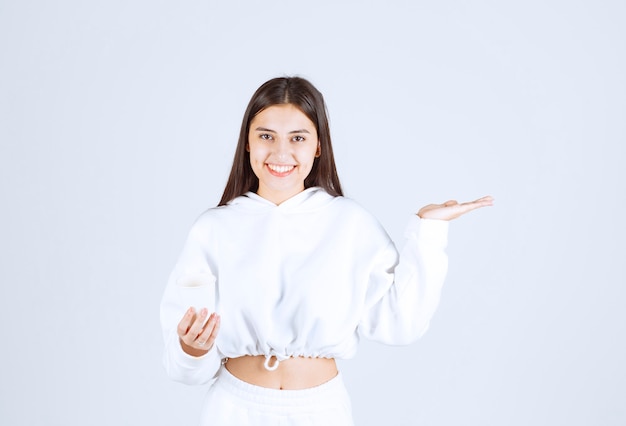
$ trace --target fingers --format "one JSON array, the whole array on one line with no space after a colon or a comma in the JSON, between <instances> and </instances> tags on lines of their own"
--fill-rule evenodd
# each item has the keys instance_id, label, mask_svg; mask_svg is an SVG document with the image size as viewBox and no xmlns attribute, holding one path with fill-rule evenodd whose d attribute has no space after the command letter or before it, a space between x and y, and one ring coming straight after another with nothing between
<instances>
[{"instance_id":1,"label":"fingers","mask_svg":"<svg viewBox=\"0 0 626 426\"><path fill-rule=\"evenodd\" d=\"M470 202L463 203L459 205L460 208L458 214L454 218L458 217L464 214L474 210L480 208L493 205L493 197L490 196L486 196Z\"/></svg>"},{"instance_id":2,"label":"fingers","mask_svg":"<svg viewBox=\"0 0 626 426\"><path fill-rule=\"evenodd\" d=\"M177 333L179 337L183 338L188 332L195 319L195 308L189 308L179 323L177 329Z\"/></svg>"},{"instance_id":3,"label":"fingers","mask_svg":"<svg viewBox=\"0 0 626 426\"><path fill-rule=\"evenodd\" d=\"M489 196L486 196L470 202L464 203L463 204L464 206L468 206L471 208L467 211L482 207L489 206L493 205L493 197Z\"/></svg>"},{"instance_id":4,"label":"fingers","mask_svg":"<svg viewBox=\"0 0 626 426\"><path fill-rule=\"evenodd\" d=\"M216 313L212 313L207 320L208 310L204 307L197 316L194 308L189 308L178 325L177 332L181 342L189 348L205 351L210 350L217 336L219 329L220 317Z\"/></svg>"},{"instance_id":5,"label":"fingers","mask_svg":"<svg viewBox=\"0 0 626 426\"><path fill-rule=\"evenodd\" d=\"M428 219L451 220L455 219L464 214L479 208L493 205L493 197L489 196L485 196L473 201L463 203L459 204L456 200L449 200L441 204L431 204L424 207L417 213L419 217Z\"/></svg>"},{"instance_id":6,"label":"fingers","mask_svg":"<svg viewBox=\"0 0 626 426\"><path fill-rule=\"evenodd\" d=\"M201 348L210 349L213 345L217 336L219 330L220 324L220 318L217 314L213 313L209 318L209 319L201 334L196 338L196 344Z\"/></svg>"},{"instance_id":7,"label":"fingers","mask_svg":"<svg viewBox=\"0 0 626 426\"><path fill-rule=\"evenodd\" d=\"M492 205L494 200L495 199L491 196L484 196L472 202L486 205Z\"/></svg>"},{"instance_id":8,"label":"fingers","mask_svg":"<svg viewBox=\"0 0 626 426\"><path fill-rule=\"evenodd\" d=\"M186 343L190 344L196 340L198 336L202 333L206 320L208 314L208 310L206 308L202 308L189 329L186 335L183 339Z\"/></svg>"}]
</instances>

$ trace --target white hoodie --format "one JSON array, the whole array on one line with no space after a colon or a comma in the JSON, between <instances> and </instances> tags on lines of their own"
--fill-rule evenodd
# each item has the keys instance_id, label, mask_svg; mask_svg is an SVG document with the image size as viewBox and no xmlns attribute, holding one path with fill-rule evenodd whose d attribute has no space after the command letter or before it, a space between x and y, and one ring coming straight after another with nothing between
<instances>
[{"instance_id":1,"label":"white hoodie","mask_svg":"<svg viewBox=\"0 0 626 426\"><path fill-rule=\"evenodd\" d=\"M271 202L251 192L232 200L228 205L209 209L199 217L193 226L177 263L170 277L161 305L161 319L166 347L164 360L167 372L173 379L191 384L208 383L216 373L222 357L253 355L275 356L279 360L297 356L347 359L354 356L360 336L388 344L407 344L421 336L427 329L438 303L447 268L447 257L444 251L447 241L448 222L411 217L405 235L407 241L400 255L384 229L372 215L350 199L330 196L323 189L316 187L307 189L277 206ZM176 283L184 277L207 273L215 279L215 306L207 307L221 316L221 327L215 345L207 355L195 358L182 351L175 328L189 307L182 300Z\"/></svg>"}]
</instances>

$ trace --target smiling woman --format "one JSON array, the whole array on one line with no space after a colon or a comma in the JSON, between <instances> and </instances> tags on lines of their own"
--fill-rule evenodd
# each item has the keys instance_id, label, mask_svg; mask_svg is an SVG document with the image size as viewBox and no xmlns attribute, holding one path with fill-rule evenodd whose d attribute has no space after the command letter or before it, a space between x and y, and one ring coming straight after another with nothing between
<instances>
[{"instance_id":1,"label":"smiling woman","mask_svg":"<svg viewBox=\"0 0 626 426\"><path fill-rule=\"evenodd\" d=\"M277 205L297 194L305 189L304 181L309 174L313 166L315 158L320 157L320 145L314 123L298 108L290 104L271 106L257 114L252 121L248 139L248 149L252 170L259 180L257 194L273 202Z\"/></svg>"},{"instance_id":2,"label":"smiling woman","mask_svg":"<svg viewBox=\"0 0 626 426\"><path fill-rule=\"evenodd\" d=\"M224 205L236 197L250 191L257 192L260 183L251 163L250 145L257 137L271 141L279 137L286 139L285 135L293 136L294 141L301 141L316 142L316 153L309 174L304 176L304 188L319 186L332 196L343 195L336 169L326 108L323 96L311 83L303 78L273 78L258 88L248 105L244 115L230 175L219 205Z\"/></svg>"},{"instance_id":3,"label":"smiling woman","mask_svg":"<svg viewBox=\"0 0 626 426\"><path fill-rule=\"evenodd\" d=\"M271 79L255 92L244 115L232 169L219 206L203 213L193 226L167 286L160 309L165 342L165 367L172 378L190 384L212 383L204 403L202 425L352 425L351 403L334 360L354 357L360 336L389 344L408 344L424 334L437 306L447 267L446 245L448 221L479 207L492 205L491 196L461 205L455 201L428 205L412 217L407 227L405 247L400 253L376 219L356 203L343 196L335 166L325 105L321 93L305 80L297 77ZM187 277L204 277L193 289L180 283L195 282ZM189 300L188 294L198 294L198 300Z\"/></svg>"}]
</instances>

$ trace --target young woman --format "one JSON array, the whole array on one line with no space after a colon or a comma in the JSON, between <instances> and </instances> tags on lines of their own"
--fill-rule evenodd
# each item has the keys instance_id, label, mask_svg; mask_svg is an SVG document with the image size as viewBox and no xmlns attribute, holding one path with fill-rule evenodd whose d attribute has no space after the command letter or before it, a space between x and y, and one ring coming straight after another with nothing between
<instances>
[{"instance_id":1,"label":"young woman","mask_svg":"<svg viewBox=\"0 0 626 426\"><path fill-rule=\"evenodd\" d=\"M191 384L211 383L202 412L202 425L352 425L350 402L334 359L354 356L360 336L389 344L408 344L423 335L436 308L447 269L446 245L448 221L472 210L492 204L491 196L460 204L454 201L426 206L409 220L403 252L399 253L381 225L359 205L343 196L335 166L325 104L321 93L304 78L275 78L262 85L254 94L245 112L230 176L219 205L203 213L194 224L166 288L161 307L161 318L165 341L165 366L172 379ZM182 299L180 283L199 276L205 277L214 290L194 308Z\"/></svg>"}]
</instances>

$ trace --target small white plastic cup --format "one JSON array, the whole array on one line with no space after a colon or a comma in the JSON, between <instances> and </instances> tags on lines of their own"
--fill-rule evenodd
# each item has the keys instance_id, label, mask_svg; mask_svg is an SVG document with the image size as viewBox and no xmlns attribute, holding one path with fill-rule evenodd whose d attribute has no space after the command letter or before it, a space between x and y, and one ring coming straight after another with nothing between
<instances>
[{"instance_id":1,"label":"small white plastic cup","mask_svg":"<svg viewBox=\"0 0 626 426\"><path fill-rule=\"evenodd\" d=\"M176 283L180 299L185 309L193 307L198 315L202 308L207 308L209 316L215 309L215 277L208 273L197 273L193 274L186 274L179 277Z\"/></svg>"}]
</instances>

